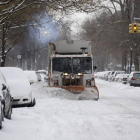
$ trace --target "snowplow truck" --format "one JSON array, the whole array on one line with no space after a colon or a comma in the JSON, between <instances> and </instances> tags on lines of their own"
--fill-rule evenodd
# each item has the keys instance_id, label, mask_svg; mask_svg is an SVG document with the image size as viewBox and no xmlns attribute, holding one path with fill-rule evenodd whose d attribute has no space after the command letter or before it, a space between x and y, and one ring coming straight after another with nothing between
<instances>
[{"instance_id":1,"label":"snowplow truck","mask_svg":"<svg viewBox=\"0 0 140 140\"><path fill-rule=\"evenodd\" d=\"M47 54L48 60L47 58L48 72L49 80L48 80L50 88L51 87L59 87L67 90L71 92L76 94L80 94L83 92L87 92L93 95L93 100L98 100L99 98L99 92L97 87L96 87L94 75L94 71L96 68L96 66L94 66L94 59L92 54L91 53L91 43L90 41L80 40L72 40L70 41L64 40L62 41L50 42L48 46L48 56Z\"/></svg>"}]
</instances>

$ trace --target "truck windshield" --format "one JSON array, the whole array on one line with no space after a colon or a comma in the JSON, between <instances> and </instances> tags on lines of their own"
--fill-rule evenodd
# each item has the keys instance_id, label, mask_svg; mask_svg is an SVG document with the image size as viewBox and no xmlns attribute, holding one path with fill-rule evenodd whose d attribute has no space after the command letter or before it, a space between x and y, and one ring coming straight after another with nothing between
<instances>
[{"instance_id":1,"label":"truck windshield","mask_svg":"<svg viewBox=\"0 0 140 140\"><path fill-rule=\"evenodd\" d=\"M92 73L92 63L90 62L92 62L90 57L74 57L73 60L73 73L81 73L88 74Z\"/></svg>"},{"instance_id":2,"label":"truck windshield","mask_svg":"<svg viewBox=\"0 0 140 140\"><path fill-rule=\"evenodd\" d=\"M67 58L69 57L65 58L53 58L53 73L63 73L61 72L66 73L72 73L71 68L71 58Z\"/></svg>"},{"instance_id":3,"label":"truck windshield","mask_svg":"<svg viewBox=\"0 0 140 140\"><path fill-rule=\"evenodd\" d=\"M73 59L66 57L68 58L62 58L58 57L60 58L53 58L53 73L76 73L91 74L92 72L92 62L90 57L77 57L71 58Z\"/></svg>"}]
</instances>

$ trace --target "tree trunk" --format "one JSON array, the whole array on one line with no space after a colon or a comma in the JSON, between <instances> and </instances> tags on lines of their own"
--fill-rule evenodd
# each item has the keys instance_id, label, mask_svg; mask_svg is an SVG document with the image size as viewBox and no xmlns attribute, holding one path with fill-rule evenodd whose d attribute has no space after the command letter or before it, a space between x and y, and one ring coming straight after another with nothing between
<instances>
[{"instance_id":1,"label":"tree trunk","mask_svg":"<svg viewBox=\"0 0 140 140\"><path fill-rule=\"evenodd\" d=\"M2 56L1 67L5 67L6 56Z\"/></svg>"},{"instance_id":2,"label":"tree trunk","mask_svg":"<svg viewBox=\"0 0 140 140\"><path fill-rule=\"evenodd\" d=\"M2 29L2 54L1 63L1 67L4 67L5 65L6 56L5 51L5 24L3 24Z\"/></svg>"}]
</instances>

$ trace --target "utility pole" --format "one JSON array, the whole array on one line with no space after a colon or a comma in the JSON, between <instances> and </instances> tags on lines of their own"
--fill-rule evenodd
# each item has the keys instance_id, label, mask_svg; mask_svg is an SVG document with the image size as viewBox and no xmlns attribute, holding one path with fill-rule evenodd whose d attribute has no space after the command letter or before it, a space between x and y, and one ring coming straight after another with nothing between
<instances>
[{"instance_id":1,"label":"utility pole","mask_svg":"<svg viewBox=\"0 0 140 140\"><path fill-rule=\"evenodd\" d=\"M130 74L132 70L132 48L130 48Z\"/></svg>"},{"instance_id":2,"label":"utility pole","mask_svg":"<svg viewBox=\"0 0 140 140\"><path fill-rule=\"evenodd\" d=\"M5 56L5 24L3 24L2 27L2 53L1 62L0 63L2 64L0 64L2 68L4 66Z\"/></svg>"}]
</instances>

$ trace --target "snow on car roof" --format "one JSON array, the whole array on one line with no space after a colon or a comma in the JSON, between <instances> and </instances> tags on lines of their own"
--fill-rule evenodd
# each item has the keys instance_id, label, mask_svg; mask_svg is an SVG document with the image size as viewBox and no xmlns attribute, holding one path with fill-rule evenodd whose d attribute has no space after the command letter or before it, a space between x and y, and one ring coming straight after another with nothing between
<instances>
[{"instance_id":1,"label":"snow on car roof","mask_svg":"<svg viewBox=\"0 0 140 140\"><path fill-rule=\"evenodd\" d=\"M4 76L8 85L9 85L11 94L13 96L17 96L28 95L31 91L31 87L28 80L26 75L25 74L22 69L14 67L1 67L0 70Z\"/></svg>"}]
</instances>

